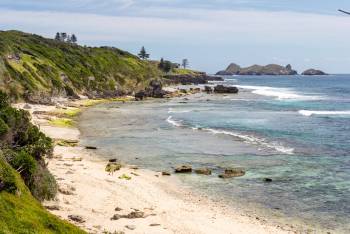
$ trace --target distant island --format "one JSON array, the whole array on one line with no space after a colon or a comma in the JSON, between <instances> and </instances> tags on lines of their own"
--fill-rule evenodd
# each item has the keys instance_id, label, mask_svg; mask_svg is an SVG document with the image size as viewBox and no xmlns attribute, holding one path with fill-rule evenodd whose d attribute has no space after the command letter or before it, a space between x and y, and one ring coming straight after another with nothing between
<instances>
[{"instance_id":1,"label":"distant island","mask_svg":"<svg viewBox=\"0 0 350 234\"><path fill-rule=\"evenodd\" d=\"M305 71L301 74L304 75L308 76L323 75L328 75L328 74L320 70L313 69L309 69Z\"/></svg>"},{"instance_id":2,"label":"distant island","mask_svg":"<svg viewBox=\"0 0 350 234\"><path fill-rule=\"evenodd\" d=\"M260 75L298 75L298 72L292 68L293 67L289 64L285 66L280 65L276 64L270 64L265 66L259 65L255 65L247 67L242 67L234 63L232 63L224 70L220 71L215 74L218 75L255 75L259 76ZM301 74L304 75L328 75L324 72L319 70L313 69L308 69Z\"/></svg>"},{"instance_id":3,"label":"distant island","mask_svg":"<svg viewBox=\"0 0 350 234\"><path fill-rule=\"evenodd\" d=\"M225 70L217 72L216 75L298 75L297 71L293 70L291 65L289 63L287 66L283 66L275 64L271 64L264 66L259 65L255 65L244 68L234 63L231 63Z\"/></svg>"}]
</instances>

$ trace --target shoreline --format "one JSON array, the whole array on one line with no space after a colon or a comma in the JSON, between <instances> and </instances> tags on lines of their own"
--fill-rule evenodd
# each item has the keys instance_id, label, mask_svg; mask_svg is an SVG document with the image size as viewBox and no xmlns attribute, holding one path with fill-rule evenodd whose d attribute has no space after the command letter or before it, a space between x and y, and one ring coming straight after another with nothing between
<instances>
[{"instance_id":1,"label":"shoreline","mask_svg":"<svg viewBox=\"0 0 350 234\"><path fill-rule=\"evenodd\" d=\"M195 193L187 188L174 176L162 176L161 173L126 165L120 170L111 175L104 171L108 161L100 158L95 152L85 149L81 146L72 147L55 145L54 157L48 160L48 168L55 177L59 186L59 191L55 201L44 201L44 206L49 209L51 213L71 222L69 215L79 216L81 220L73 223L91 233L113 232L130 233L290 233L298 232L289 226L273 225L258 217L251 217L239 212L220 202L216 202L201 194ZM72 128L50 126L47 119L33 115L33 121L40 125L41 130L49 136L55 139L79 141L80 132L76 127ZM141 212L142 218L124 218L116 220L110 220L115 214L124 215L130 214L134 212ZM55 106L30 105L37 111L56 111L61 108ZM131 176L130 180L118 178L124 175Z\"/></svg>"}]
</instances>

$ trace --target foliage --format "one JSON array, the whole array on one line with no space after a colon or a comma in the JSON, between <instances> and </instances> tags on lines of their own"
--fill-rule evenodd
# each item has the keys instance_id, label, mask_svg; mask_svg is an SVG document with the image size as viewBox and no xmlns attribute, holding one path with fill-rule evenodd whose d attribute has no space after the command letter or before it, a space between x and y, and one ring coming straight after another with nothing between
<instances>
[{"instance_id":1,"label":"foliage","mask_svg":"<svg viewBox=\"0 0 350 234\"><path fill-rule=\"evenodd\" d=\"M8 164L4 158L0 154L0 181L6 181L6 186L4 190L0 191L0 233L37 233L41 234L52 233L73 233L71 234L86 233L78 228L67 222L62 220L46 211L37 200L33 198L30 192L21 179L18 173Z\"/></svg>"},{"instance_id":2,"label":"foliage","mask_svg":"<svg viewBox=\"0 0 350 234\"><path fill-rule=\"evenodd\" d=\"M38 128L31 123L29 113L23 110L17 110L11 107L8 103L7 97L4 93L0 91L0 127L1 131L0 145L5 159L12 167L20 173L25 183L30 189L35 197L39 200L41 200L54 197L56 191L53 189L42 189L43 186L55 188L56 183L52 176L45 168L44 157L52 155L53 145L52 140L44 135Z\"/></svg>"},{"instance_id":3,"label":"foliage","mask_svg":"<svg viewBox=\"0 0 350 234\"><path fill-rule=\"evenodd\" d=\"M145 60L149 58L150 55L146 52L145 47L143 46L140 51L138 55L141 59Z\"/></svg>"},{"instance_id":4,"label":"foliage","mask_svg":"<svg viewBox=\"0 0 350 234\"><path fill-rule=\"evenodd\" d=\"M187 68L189 64L188 59L183 59L182 61L182 65L185 70Z\"/></svg>"},{"instance_id":5,"label":"foliage","mask_svg":"<svg viewBox=\"0 0 350 234\"><path fill-rule=\"evenodd\" d=\"M74 96L77 94L85 94L96 97L111 97L123 93L130 93L137 90L144 89L151 79L160 78L162 74L156 64L139 58L127 52L111 47L91 47L81 46L71 43L65 43L58 40L47 39L37 35L29 34L16 31L1 31L0 36L0 80L2 84L0 88L9 94L13 98L28 99L32 96L38 95L39 91L44 95L50 96L53 94L66 93L70 96Z\"/></svg>"},{"instance_id":6,"label":"foliage","mask_svg":"<svg viewBox=\"0 0 350 234\"><path fill-rule=\"evenodd\" d=\"M74 125L74 121L72 119L64 118L59 118L51 120L49 122L50 125L60 127L73 127Z\"/></svg>"}]
</instances>

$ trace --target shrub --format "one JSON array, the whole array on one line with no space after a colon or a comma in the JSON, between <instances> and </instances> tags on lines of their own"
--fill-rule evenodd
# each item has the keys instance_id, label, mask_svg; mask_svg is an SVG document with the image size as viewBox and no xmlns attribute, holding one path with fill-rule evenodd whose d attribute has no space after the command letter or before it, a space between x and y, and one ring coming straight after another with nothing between
<instances>
[{"instance_id":1,"label":"shrub","mask_svg":"<svg viewBox=\"0 0 350 234\"><path fill-rule=\"evenodd\" d=\"M10 166L9 166L1 155L0 158L0 192L2 191L6 191L10 193L14 193L17 189L15 178L15 177L11 170Z\"/></svg>"},{"instance_id":2,"label":"shrub","mask_svg":"<svg viewBox=\"0 0 350 234\"><path fill-rule=\"evenodd\" d=\"M31 181L31 183L29 187L34 197L41 201L44 200L50 200L54 198L57 192L57 184L54 177L53 176L47 169L39 165L36 170L32 176Z\"/></svg>"}]
</instances>

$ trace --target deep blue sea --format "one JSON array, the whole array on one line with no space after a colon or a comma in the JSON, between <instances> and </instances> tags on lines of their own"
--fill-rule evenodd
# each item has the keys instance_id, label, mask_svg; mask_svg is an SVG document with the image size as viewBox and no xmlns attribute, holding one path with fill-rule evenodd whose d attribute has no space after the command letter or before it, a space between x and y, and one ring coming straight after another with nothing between
<instances>
[{"instance_id":1,"label":"deep blue sea","mask_svg":"<svg viewBox=\"0 0 350 234\"><path fill-rule=\"evenodd\" d=\"M150 101L128 104L115 103L99 105L83 113L80 126L84 141L98 146L102 149L100 153L108 157L117 157L127 162L158 170L168 170L178 164L187 163L197 167L209 167L214 169L214 174L208 177L193 175L179 176L184 183L196 190L224 200L228 203L255 212L259 211L273 220L292 223L296 220L316 230L324 229L339 233L350 233L350 75L332 75L311 77L297 76L243 76L226 77L224 84L238 86L241 92L236 95L197 94L189 97L158 101ZM220 180L217 176L226 166L243 167L248 171L245 176L228 180ZM272 178L272 183L263 182L264 178Z\"/></svg>"}]
</instances>

